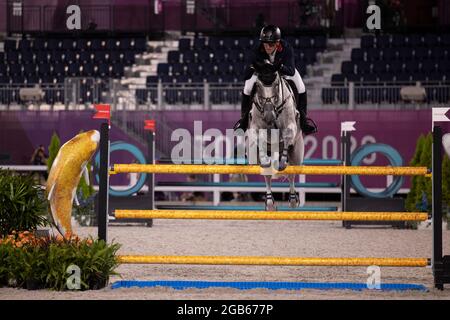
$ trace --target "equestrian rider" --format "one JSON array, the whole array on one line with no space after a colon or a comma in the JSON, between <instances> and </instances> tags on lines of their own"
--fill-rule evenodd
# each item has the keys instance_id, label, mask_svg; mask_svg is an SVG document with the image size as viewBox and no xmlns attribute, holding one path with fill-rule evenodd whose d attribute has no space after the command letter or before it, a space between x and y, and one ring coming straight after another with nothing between
<instances>
[{"instance_id":1,"label":"equestrian rider","mask_svg":"<svg viewBox=\"0 0 450 320\"><path fill-rule=\"evenodd\" d=\"M314 122L306 117L307 109L307 102L306 89L301 77L295 66L295 59L293 49L287 41L281 39L281 32L279 28L273 25L268 25L263 28L260 33L260 43L258 47L253 50L250 62L246 69L245 76L246 81L242 95L241 114L241 118L235 126L235 130L240 128L245 131L248 128L249 114L252 104L253 89L257 78L255 71L263 69L268 70L273 72L277 71L290 83L300 116L300 125L303 133L306 135L317 132Z\"/></svg>"}]
</instances>

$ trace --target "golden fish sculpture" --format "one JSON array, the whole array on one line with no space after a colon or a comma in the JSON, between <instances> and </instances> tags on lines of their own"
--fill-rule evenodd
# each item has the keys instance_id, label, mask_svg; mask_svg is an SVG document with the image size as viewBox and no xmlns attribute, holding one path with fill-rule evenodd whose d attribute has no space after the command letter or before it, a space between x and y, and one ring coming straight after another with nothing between
<instances>
[{"instance_id":1,"label":"golden fish sculpture","mask_svg":"<svg viewBox=\"0 0 450 320\"><path fill-rule=\"evenodd\" d=\"M65 143L60 149L51 167L46 187L46 193L52 218L55 225L59 233L64 237L68 234L72 234L72 227L71 222L72 206L80 179L83 173L85 173L86 182L89 183L88 174L86 169L86 165L94 154L98 147L100 139L100 133L96 130L93 130L81 133Z\"/></svg>"}]
</instances>

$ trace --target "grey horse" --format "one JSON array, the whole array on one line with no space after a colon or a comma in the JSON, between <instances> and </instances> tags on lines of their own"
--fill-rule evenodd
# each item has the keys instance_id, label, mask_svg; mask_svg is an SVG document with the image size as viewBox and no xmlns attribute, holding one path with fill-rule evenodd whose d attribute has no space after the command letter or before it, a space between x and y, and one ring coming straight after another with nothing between
<instances>
[{"instance_id":1,"label":"grey horse","mask_svg":"<svg viewBox=\"0 0 450 320\"><path fill-rule=\"evenodd\" d=\"M296 102L291 89L287 81L276 72L270 75L259 75L255 85L255 92L250 115L248 135L250 144L258 143L258 148L250 147L249 151L252 150L257 150L257 160L261 167L266 168L271 167L276 170L282 172L288 165L300 165L303 163L304 151L304 142L299 121L299 114L295 106ZM266 211L275 211L276 207L272 193L271 187L272 175L265 175L266 190L265 207ZM291 208L299 207L300 200L295 188L295 175L288 175L290 188L289 195L289 204Z\"/></svg>"}]
</instances>

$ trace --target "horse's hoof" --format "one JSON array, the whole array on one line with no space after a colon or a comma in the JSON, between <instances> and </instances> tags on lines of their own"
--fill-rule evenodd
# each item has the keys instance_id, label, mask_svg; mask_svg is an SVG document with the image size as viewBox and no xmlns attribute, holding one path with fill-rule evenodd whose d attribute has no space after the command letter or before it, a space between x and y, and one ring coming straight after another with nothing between
<instances>
[{"instance_id":1,"label":"horse's hoof","mask_svg":"<svg viewBox=\"0 0 450 320\"><path fill-rule=\"evenodd\" d=\"M266 196L265 203L265 210L268 211L276 211L277 209L273 198L271 194L267 194Z\"/></svg>"},{"instance_id":2,"label":"horse's hoof","mask_svg":"<svg viewBox=\"0 0 450 320\"><path fill-rule=\"evenodd\" d=\"M283 156L280 161L278 167L278 171L284 171L287 167L288 163L287 162L287 158Z\"/></svg>"},{"instance_id":3,"label":"horse's hoof","mask_svg":"<svg viewBox=\"0 0 450 320\"><path fill-rule=\"evenodd\" d=\"M290 193L289 196L289 204L290 208L297 208L299 206L300 202L299 197L297 193Z\"/></svg>"},{"instance_id":4,"label":"horse's hoof","mask_svg":"<svg viewBox=\"0 0 450 320\"><path fill-rule=\"evenodd\" d=\"M271 159L267 157L264 157L260 159L260 166L264 168L267 168L271 166Z\"/></svg>"},{"instance_id":5,"label":"horse's hoof","mask_svg":"<svg viewBox=\"0 0 450 320\"><path fill-rule=\"evenodd\" d=\"M266 202L265 206L265 210L268 211L277 211L277 208L274 202L272 201L268 201L270 202Z\"/></svg>"}]
</instances>

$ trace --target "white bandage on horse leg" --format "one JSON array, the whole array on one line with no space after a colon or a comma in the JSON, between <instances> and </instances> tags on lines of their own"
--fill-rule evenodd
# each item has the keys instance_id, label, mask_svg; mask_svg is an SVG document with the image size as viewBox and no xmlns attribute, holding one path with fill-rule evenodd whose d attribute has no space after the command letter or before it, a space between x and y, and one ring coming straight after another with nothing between
<instances>
[{"instance_id":1,"label":"white bandage on horse leg","mask_svg":"<svg viewBox=\"0 0 450 320\"><path fill-rule=\"evenodd\" d=\"M255 83L257 79L257 77L254 73L251 78L245 81L244 89L243 91L245 95L251 95L251 93L253 89Z\"/></svg>"},{"instance_id":2,"label":"white bandage on horse leg","mask_svg":"<svg viewBox=\"0 0 450 320\"><path fill-rule=\"evenodd\" d=\"M300 75L297 69L295 69L295 74L292 76L285 76L285 79L291 80L294 82L299 94L306 92L306 88Z\"/></svg>"}]
</instances>

